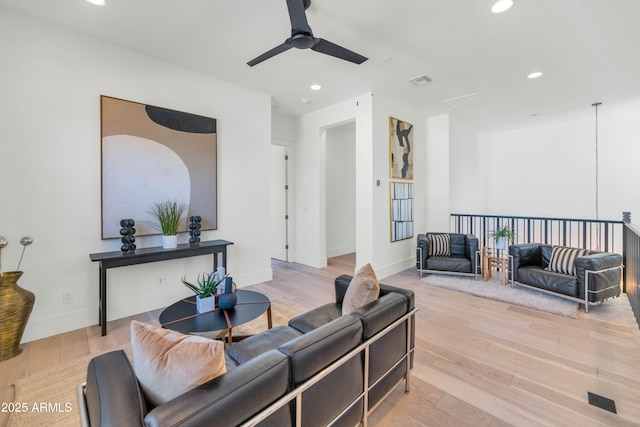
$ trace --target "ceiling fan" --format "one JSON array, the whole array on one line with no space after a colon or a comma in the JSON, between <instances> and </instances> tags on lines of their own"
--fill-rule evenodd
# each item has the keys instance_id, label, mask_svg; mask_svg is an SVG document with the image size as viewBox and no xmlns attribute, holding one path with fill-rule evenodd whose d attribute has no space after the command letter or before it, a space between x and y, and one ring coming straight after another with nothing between
<instances>
[{"instance_id":1,"label":"ceiling fan","mask_svg":"<svg viewBox=\"0 0 640 427\"><path fill-rule=\"evenodd\" d=\"M300 49L308 49L358 64L363 63L367 58L352 51L321 38L314 37L307 20L305 11L309 8L312 0L286 0L292 28L291 31L291 37L286 40L280 45L266 52L247 63L250 66L254 66L274 56L284 52L294 47Z\"/></svg>"}]
</instances>

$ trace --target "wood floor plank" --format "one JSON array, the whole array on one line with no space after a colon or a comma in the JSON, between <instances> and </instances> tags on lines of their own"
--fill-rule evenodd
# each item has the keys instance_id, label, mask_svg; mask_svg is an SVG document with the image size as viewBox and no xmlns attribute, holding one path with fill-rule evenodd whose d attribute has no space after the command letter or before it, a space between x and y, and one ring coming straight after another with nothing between
<instances>
[{"instance_id":1,"label":"wood floor plank","mask_svg":"<svg viewBox=\"0 0 640 427\"><path fill-rule=\"evenodd\" d=\"M523 409L512 404L505 404L504 399L498 398L493 390L490 392L483 390L475 384L464 379L459 378L442 369L429 367L424 377L418 376L421 380L426 381L441 389L446 393L460 400L465 402L470 406L482 411L510 425L526 427L527 426L538 426L545 425L545 421L542 414L527 413Z\"/></svg>"},{"instance_id":2,"label":"wood floor plank","mask_svg":"<svg viewBox=\"0 0 640 427\"><path fill-rule=\"evenodd\" d=\"M580 420L584 424L590 425L613 426L619 427L628 426L638 426L633 417L638 415L631 413L624 408L624 403L621 409L620 400L617 404L618 415L589 404L586 392L578 398L573 398L537 383L525 380L516 376L512 385L513 387L527 392L535 396L545 395L556 405L562 406L563 412L573 411L576 414L580 414L580 417L576 416L571 422L576 422L572 425L579 425Z\"/></svg>"},{"instance_id":3,"label":"wood floor plank","mask_svg":"<svg viewBox=\"0 0 640 427\"><path fill-rule=\"evenodd\" d=\"M509 426L511 425L471 405L465 401L454 397L445 393L436 406L436 408L454 418L466 426L471 425L481 427L492 427Z\"/></svg>"}]
</instances>

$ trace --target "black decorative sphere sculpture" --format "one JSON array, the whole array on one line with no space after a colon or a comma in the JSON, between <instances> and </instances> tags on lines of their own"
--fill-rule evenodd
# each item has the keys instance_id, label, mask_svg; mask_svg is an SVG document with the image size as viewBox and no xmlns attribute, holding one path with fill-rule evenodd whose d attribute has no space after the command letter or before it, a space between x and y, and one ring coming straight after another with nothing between
<instances>
[{"instance_id":1,"label":"black decorative sphere sculpture","mask_svg":"<svg viewBox=\"0 0 640 427\"><path fill-rule=\"evenodd\" d=\"M120 222L121 228L120 233L122 237L121 240L122 243L121 250L124 254L130 253L134 253L136 248L134 235L136 230L134 229L135 221L132 219L122 219Z\"/></svg>"},{"instance_id":2,"label":"black decorative sphere sculpture","mask_svg":"<svg viewBox=\"0 0 640 427\"><path fill-rule=\"evenodd\" d=\"M201 216L191 216L190 219L189 232L190 236L189 243L192 245L197 245L200 243L201 225Z\"/></svg>"}]
</instances>

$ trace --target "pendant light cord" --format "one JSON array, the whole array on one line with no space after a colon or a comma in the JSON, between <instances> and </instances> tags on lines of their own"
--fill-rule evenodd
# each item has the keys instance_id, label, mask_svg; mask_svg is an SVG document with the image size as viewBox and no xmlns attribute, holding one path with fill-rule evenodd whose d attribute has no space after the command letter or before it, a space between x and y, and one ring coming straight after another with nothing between
<instances>
[{"instance_id":1,"label":"pendant light cord","mask_svg":"<svg viewBox=\"0 0 640 427\"><path fill-rule=\"evenodd\" d=\"M595 210L596 220L599 220L599 161L598 138L598 108L601 104L601 102L597 102L591 105L595 107ZM600 225L598 222L597 227L597 249L600 250Z\"/></svg>"}]
</instances>

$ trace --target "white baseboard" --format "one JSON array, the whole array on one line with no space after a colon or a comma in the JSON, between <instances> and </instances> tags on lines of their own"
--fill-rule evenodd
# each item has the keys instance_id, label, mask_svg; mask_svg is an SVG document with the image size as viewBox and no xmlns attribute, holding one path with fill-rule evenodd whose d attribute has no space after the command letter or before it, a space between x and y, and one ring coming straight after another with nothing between
<instances>
[{"instance_id":1,"label":"white baseboard","mask_svg":"<svg viewBox=\"0 0 640 427\"><path fill-rule=\"evenodd\" d=\"M356 248L355 245L349 245L340 247L332 248L327 248L327 258L329 258L348 254L356 252Z\"/></svg>"},{"instance_id":2,"label":"white baseboard","mask_svg":"<svg viewBox=\"0 0 640 427\"><path fill-rule=\"evenodd\" d=\"M376 277L380 280L405 270L411 267L415 267L415 259L412 257L406 259L382 266L376 265L375 269Z\"/></svg>"},{"instance_id":3,"label":"white baseboard","mask_svg":"<svg viewBox=\"0 0 640 427\"><path fill-rule=\"evenodd\" d=\"M295 254L293 258L295 262L316 268L325 268L327 265L327 257L315 257L304 255L299 254Z\"/></svg>"},{"instance_id":4,"label":"white baseboard","mask_svg":"<svg viewBox=\"0 0 640 427\"><path fill-rule=\"evenodd\" d=\"M96 302L95 307L81 309L43 318L33 319L29 319L26 329L21 342L24 343L95 325L97 331L98 329L98 308ZM248 286L248 285L270 281L273 277L273 272L271 268L270 268L244 275L233 276L235 284L239 287ZM139 306L136 311L141 313L159 308L154 306L146 307ZM108 322L118 319L109 317ZM127 313L124 318L136 313Z\"/></svg>"},{"instance_id":5,"label":"white baseboard","mask_svg":"<svg viewBox=\"0 0 640 427\"><path fill-rule=\"evenodd\" d=\"M96 303L96 308L86 308L57 315L44 318L34 319L29 320L21 342L23 343L59 334L94 325L98 328L98 308Z\"/></svg>"},{"instance_id":6,"label":"white baseboard","mask_svg":"<svg viewBox=\"0 0 640 427\"><path fill-rule=\"evenodd\" d=\"M251 285L259 283L271 281L273 278L273 270L270 268L257 271L255 271L248 274L233 276L233 280L238 287L242 287Z\"/></svg>"}]
</instances>

